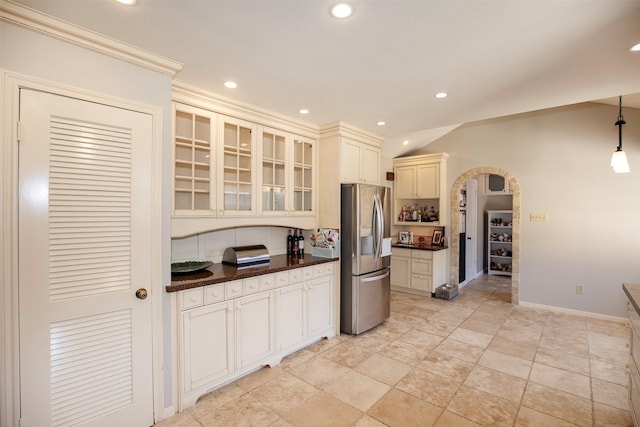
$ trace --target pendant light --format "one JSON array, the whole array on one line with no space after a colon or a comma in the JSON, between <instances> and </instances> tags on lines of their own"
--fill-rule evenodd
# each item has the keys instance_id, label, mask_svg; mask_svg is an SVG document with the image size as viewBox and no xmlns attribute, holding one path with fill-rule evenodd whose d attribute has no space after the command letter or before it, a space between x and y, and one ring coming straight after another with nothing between
<instances>
[{"instance_id":1,"label":"pendant light","mask_svg":"<svg viewBox=\"0 0 640 427\"><path fill-rule=\"evenodd\" d=\"M615 173L629 173L630 169L627 158L625 153L622 149L622 126L626 123L623 118L622 113L622 98L620 95L619 100L619 115L617 121L615 125L619 127L619 143L616 150L613 154L611 160L611 166Z\"/></svg>"}]
</instances>

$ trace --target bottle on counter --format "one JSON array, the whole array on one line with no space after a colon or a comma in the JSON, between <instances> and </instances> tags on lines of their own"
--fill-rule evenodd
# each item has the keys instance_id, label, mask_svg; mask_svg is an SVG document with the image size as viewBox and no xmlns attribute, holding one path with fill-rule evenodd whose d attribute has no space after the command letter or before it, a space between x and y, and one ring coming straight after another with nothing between
<instances>
[{"instance_id":1,"label":"bottle on counter","mask_svg":"<svg viewBox=\"0 0 640 427\"><path fill-rule=\"evenodd\" d=\"M304 237L302 231L303 230L299 230L298 247L299 253L299 257L302 258L304 257Z\"/></svg>"},{"instance_id":2,"label":"bottle on counter","mask_svg":"<svg viewBox=\"0 0 640 427\"><path fill-rule=\"evenodd\" d=\"M297 229L294 231L293 240L292 257L297 258L299 257L299 243Z\"/></svg>"},{"instance_id":3,"label":"bottle on counter","mask_svg":"<svg viewBox=\"0 0 640 427\"><path fill-rule=\"evenodd\" d=\"M293 240L292 231L290 228L288 232L287 243L287 255L288 257L292 257L293 253Z\"/></svg>"}]
</instances>

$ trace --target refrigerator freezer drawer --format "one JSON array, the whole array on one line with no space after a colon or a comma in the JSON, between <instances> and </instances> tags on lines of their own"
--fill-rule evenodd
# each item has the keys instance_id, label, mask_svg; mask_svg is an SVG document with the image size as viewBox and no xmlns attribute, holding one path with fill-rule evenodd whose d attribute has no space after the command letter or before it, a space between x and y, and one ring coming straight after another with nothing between
<instances>
[{"instance_id":1,"label":"refrigerator freezer drawer","mask_svg":"<svg viewBox=\"0 0 640 427\"><path fill-rule=\"evenodd\" d=\"M387 268L370 274L358 276L352 276L351 281L351 286L343 286L341 298L341 330L346 333L356 335L366 331L385 321L390 315L390 269Z\"/></svg>"}]
</instances>

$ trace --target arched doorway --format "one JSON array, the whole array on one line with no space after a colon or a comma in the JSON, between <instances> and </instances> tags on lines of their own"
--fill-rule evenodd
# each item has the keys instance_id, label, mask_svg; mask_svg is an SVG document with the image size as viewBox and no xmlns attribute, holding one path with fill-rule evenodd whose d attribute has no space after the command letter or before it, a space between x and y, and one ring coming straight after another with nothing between
<instances>
[{"instance_id":1,"label":"arched doorway","mask_svg":"<svg viewBox=\"0 0 640 427\"><path fill-rule=\"evenodd\" d=\"M512 192L513 225L512 232L512 253L511 300L512 304L519 304L519 276L520 254L520 232L521 210L521 196L518 180L507 171L493 167L482 167L469 170L458 177L454 183L451 191L450 204L451 217L450 254L450 284L458 284L459 258L460 245L459 238L459 225L460 215L458 203L458 196L466 181L478 175L491 174L503 176L507 182Z\"/></svg>"}]
</instances>

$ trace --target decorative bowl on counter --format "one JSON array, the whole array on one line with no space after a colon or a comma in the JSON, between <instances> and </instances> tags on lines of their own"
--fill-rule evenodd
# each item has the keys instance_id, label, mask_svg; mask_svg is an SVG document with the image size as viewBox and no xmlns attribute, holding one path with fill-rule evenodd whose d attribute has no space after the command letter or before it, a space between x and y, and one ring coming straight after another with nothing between
<instances>
[{"instance_id":1,"label":"decorative bowl on counter","mask_svg":"<svg viewBox=\"0 0 640 427\"><path fill-rule=\"evenodd\" d=\"M184 262L176 262L171 264L171 274L185 274L197 272L205 269L214 264L213 262L207 261L186 261Z\"/></svg>"}]
</instances>

